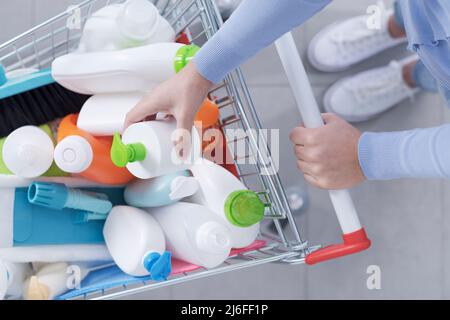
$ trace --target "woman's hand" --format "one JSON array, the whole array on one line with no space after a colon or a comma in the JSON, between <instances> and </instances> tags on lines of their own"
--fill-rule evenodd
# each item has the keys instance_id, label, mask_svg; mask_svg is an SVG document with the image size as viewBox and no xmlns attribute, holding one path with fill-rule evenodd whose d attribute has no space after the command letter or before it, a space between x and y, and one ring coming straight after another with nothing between
<instances>
[{"instance_id":1,"label":"woman's hand","mask_svg":"<svg viewBox=\"0 0 450 320\"><path fill-rule=\"evenodd\" d=\"M176 120L178 128L188 130L190 133L197 111L214 84L203 77L197 70L193 62L191 62L181 71L170 79L162 83L153 90L144 98L127 114L124 126L124 129L134 123L153 118L159 112L173 116Z\"/></svg>"},{"instance_id":2,"label":"woman's hand","mask_svg":"<svg viewBox=\"0 0 450 320\"><path fill-rule=\"evenodd\" d=\"M319 128L309 129L302 126L296 128L291 132L290 139L295 145L294 149L296 155L298 168L303 171L306 180L315 186L326 189L344 189L352 187L364 181L365 177L360 166L358 156L358 144L361 133L359 130L337 116L332 114L322 114L325 125Z\"/></svg>"}]
</instances>

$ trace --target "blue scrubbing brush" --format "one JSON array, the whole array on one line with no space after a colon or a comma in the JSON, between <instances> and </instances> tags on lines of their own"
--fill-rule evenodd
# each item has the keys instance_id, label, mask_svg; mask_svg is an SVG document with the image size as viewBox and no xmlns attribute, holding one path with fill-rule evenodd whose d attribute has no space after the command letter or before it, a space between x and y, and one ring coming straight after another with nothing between
<instances>
[{"instance_id":1,"label":"blue scrubbing brush","mask_svg":"<svg viewBox=\"0 0 450 320\"><path fill-rule=\"evenodd\" d=\"M89 97L68 90L55 82L51 74L51 69L46 69L8 78L2 65L0 63L0 137L6 136L16 129L25 125L34 125L38 126L73 113L79 112L84 103Z\"/></svg>"}]
</instances>

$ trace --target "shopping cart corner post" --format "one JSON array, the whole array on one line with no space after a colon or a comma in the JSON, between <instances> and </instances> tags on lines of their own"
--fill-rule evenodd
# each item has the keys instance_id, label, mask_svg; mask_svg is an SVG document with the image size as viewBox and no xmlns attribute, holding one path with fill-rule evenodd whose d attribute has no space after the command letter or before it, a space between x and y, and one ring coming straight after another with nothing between
<instances>
[{"instance_id":1,"label":"shopping cart corner post","mask_svg":"<svg viewBox=\"0 0 450 320\"><path fill-rule=\"evenodd\" d=\"M343 243L330 245L310 253L306 256L305 263L310 265L352 254L368 249L371 243L366 234L365 229L361 226L359 218L348 190L331 190L329 194L339 222L342 232ZM275 42L278 53L292 89L296 102L306 128L316 128L324 125L322 117L310 83L301 59L291 32L288 32Z\"/></svg>"}]
</instances>

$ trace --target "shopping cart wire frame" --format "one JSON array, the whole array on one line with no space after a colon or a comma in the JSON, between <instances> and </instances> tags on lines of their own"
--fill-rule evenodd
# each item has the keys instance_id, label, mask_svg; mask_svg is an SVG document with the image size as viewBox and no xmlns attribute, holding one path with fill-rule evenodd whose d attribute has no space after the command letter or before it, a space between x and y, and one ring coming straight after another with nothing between
<instances>
[{"instance_id":1,"label":"shopping cart wire frame","mask_svg":"<svg viewBox=\"0 0 450 320\"><path fill-rule=\"evenodd\" d=\"M224 81L211 90L208 96L218 102L221 116L220 122L222 129L242 129L246 134L245 139L253 152L252 156L254 161L236 165L240 179L251 189L256 191L267 206L266 219L275 223L277 235L262 232L260 237L268 242L265 247L243 254L232 256L220 266L209 270L202 268L196 271L170 277L166 282L145 281L138 285L117 287L88 294L81 297L87 299L113 299L202 278L272 262L296 264L303 264L307 255L318 247L308 247L307 242L303 240L293 217L278 174L265 165L270 157L270 150L263 136L256 136L254 129L262 129L261 124L243 75L239 68L228 75ZM0 62L8 71L20 68L42 68L49 67L55 58L76 50L81 35L82 27L87 19L92 13L106 5L124 2L124 0L87 0L77 5L20 35L0 45ZM178 35L184 33L190 42L201 46L218 31L223 22L216 4L211 0L152 0L163 16L170 22ZM279 222L284 219L288 220L287 227L283 228ZM78 24L80 28L73 28Z\"/></svg>"}]
</instances>

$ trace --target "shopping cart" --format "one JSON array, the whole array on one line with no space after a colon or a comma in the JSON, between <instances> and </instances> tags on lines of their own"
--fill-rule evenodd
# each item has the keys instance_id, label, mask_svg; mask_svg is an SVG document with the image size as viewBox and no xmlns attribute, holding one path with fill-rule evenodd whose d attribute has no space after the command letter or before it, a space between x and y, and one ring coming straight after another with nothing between
<instances>
[{"instance_id":1,"label":"shopping cart","mask_svg":"<svg viewBox=\"0 0 450 320\"><path fill-rule=\"evenodd\" d=\"M242 74L239 69L226 76L225 80L210 92L209 97L217 102L220 108L221 117L220 122L222 129L241 129L244 134L227 141L234 157L239 177L251 189L257 191L261 198L267 205L266 220L274 223L277 235L262 232L260 238L266 241L266 245L258 250L232 256L219 267L207 270L202 268L195 271L172 276L166 282L143 281L138 285L128 286L124 285L83 295L83 299L112 299L215 275L268 263L303 264L308 254L318 248L308 247L307 242L303 241L292 215L280 180L271 163L271 157L267 142L255 129L261 129L261 124ZM84 22L94 12L100 8L111 3L120 3L124 0L87 0L75 6L0 46L0 62L7 71L19 68L48 68L55 58L76 49ZM220 28L222 21L220 14L214 2L210 0L153 0L161 13L173 26L177 34L189 42L201 46ZM244 141L249 149L243 161L232 145ZM287 220L286 228L281 227L281 220Z\"/></svg>"}]
</instances>

